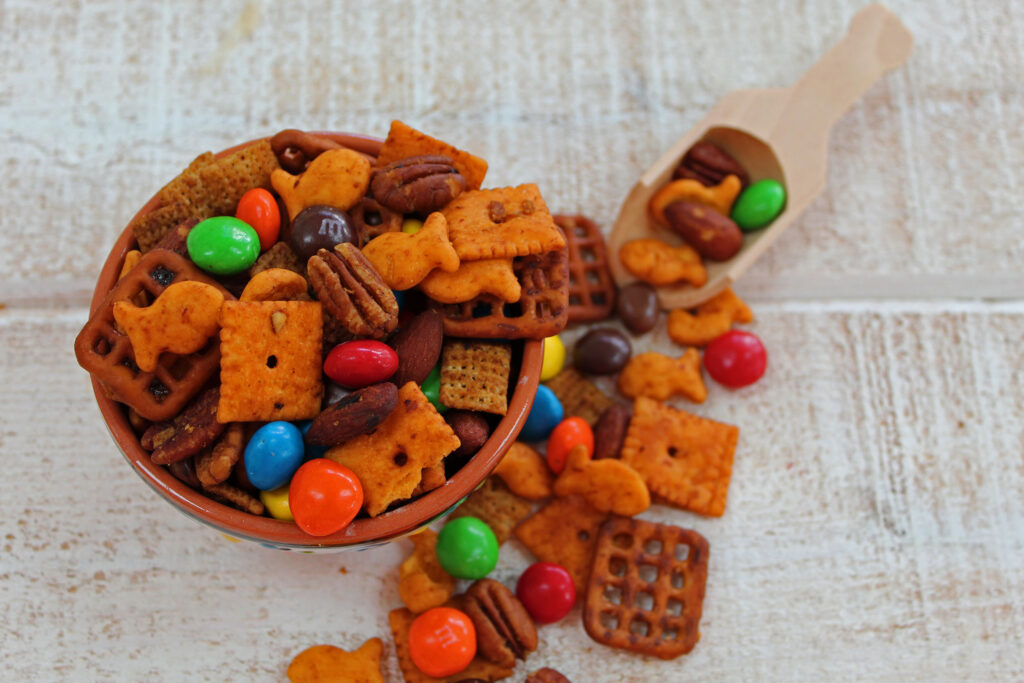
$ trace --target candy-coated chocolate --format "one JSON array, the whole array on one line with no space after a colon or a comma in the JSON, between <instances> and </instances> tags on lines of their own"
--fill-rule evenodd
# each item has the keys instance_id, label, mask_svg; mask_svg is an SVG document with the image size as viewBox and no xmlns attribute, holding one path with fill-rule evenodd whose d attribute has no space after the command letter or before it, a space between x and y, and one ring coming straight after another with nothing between
<instances>
[{"instance_id":1,"label":"candy-coated chocolate","mask_svg":"<svg viewBox=\"0 0 1024 683\"><path fill-rule=\"evenodd\" d=\"M336 345L329 353L324 362L324 373L332 380L343 387L354 389L360 388L385 381L394 374L398 366L398 356L392 348L382 342L374 340L355 340Z\"/></svg>"},{"instance_id":2,"label":"candy-coated chocolate","mask_svg":"<svg viewBox=\"0 0 1024 683\"><path fill-rule=\"evenodd\" d=\"M276 421L260 427L253 435L244 451L244 463L246 476L253 486L263 491L275 489L287 483L303 461L304 449L302 434L296 426L288 422Z\"/></svg>"},{"instance_id":3,"label":"candy-coated chocolate","mask_svg":"<svg viewBox=\"0 0 1024 683\"><path fill-rule=\"evenodd\" d=\"M306 533L315 536L324 536L337 532L349 524L363 505L364 496L361 483L356 474L349 468L324 458L318 458L305 463L295 472L288 489L288 498L291 511L297 525Z\"/></svg>"},{"instance_id":4,"label":"candy-coated chocolate","mask_svg":"<svg viewBox=\"0 0 1024 683\"><path fill-rule=\"evenodd\" d=\"M401 231L408 234L415 234L423 228L423 221L412 218L408 218L403 221Z\"/></svg>"},{"instance_id":5,"label":"candy-coated chocolate","mask_svg":"<svg viewBox=\"0 0 1024 683\"><path fill-rule=\"evenodd\" d=\"M439 398L440 384L440 363L437 364L423 382L420 388L424 395L440 414L447 411L448 407L441 403Z\"/></svg>"},{"instance_id":6,"label":"candy-coated chocolate","mask_svg":"<svg viewBox=\"0 0 1024 683\"><path fill-rule=\"evenodd\" d=\"M749 186L738 196L731 210L731 219L744 231L753 231L764 227L771 223L782 211L786 200L786 191L782 184L772 179L764 179Z\"/></svg>"},{"instance_id":7,"label":"candy-coated chocolate","mask_svg":"<svg viewBox=\"0 0 1024 683\"><path fill-rule=\"evenodd\" d=\"M752 333L740 330L731 330L715 339L706 346L704 353L703 362L709 374L716 382L731 388L740 388L756 382L765 372L767 360L766 350L759 338Z\"/></svg>"},{"instance_id":8,"label":"candy-coated chocolate","mask_svg":"<svg viewBox=\"0 0 1024 683\"><path fill-rule=\"evenodd\" d=\"M258 234L261 252L267 250L277 242L280 233L281 221L280 211L277 201L270 192L262 188L254 188L244 193L236 208L235 217L249 224Z\"/></svg>"},{"instance_id":9,"label":"candy-coated chocolate","mask_svg":"<svg viewBox=\"0 0 1024 683\"><path fill-rule=\"evenodd\" d=\"M564 413L562 405L552 390L545 385L539 385L528 417L520 433L520 439L526 441L540 441L545 439L562 419Z\"/></svg>"},{"instance_id":10,"label":"candy-coated chocolate","mask_svg":"<svg viewBox=\"0 0 1024 683\"><path fill-rule=\"evenodd\" d=\"M548 439L546 455L549 468L557 475L561 473L565 467L569 452L580 443L586 447L588 457L592 457L594 450L594 438L593 431L589 424L581 417L574 416L565 419L553 429Z\"/></svg>"},{"instance_id":11,"label":"candy-coated chocolate","mask_svg":"<svg viewBox=\"0 0 1024 683\"><path fill-rule=\"evenodd\" d=\"M317 205L302 210L291 223L288 235L290 245L304 263L321 248L332 250L335 245L344 242L357 243L357 234L347 213L341 210L329 206Z\"/></svg>"},{"instance_id":12,"label":"candy-coated chocolate","mask_svg":"<svg viewBox=\"0 0 1024 683\"><path fill-rule=\"evenodd\" d=\"M499 546L494 533L486 523L476 517L466 516L453 519L447 522L438 536L436 547L436 555L443 569L454 577L474 580L483 578L493 570L498 560Z\"/></svg>"},{"instance_id":13,"label":"candy-coated chocolate","mask_svg":"<svg viewBox=\"0 0 1024 683\"><path fill-rule=\"evenodd\" d=\"M260 252L260 242L258 234L250 225L234 217L226 216L219 216L204 220L194 226L187 236L186 245L189 257L197 266L208 272L220 275L230 275L238 273L248 268L254 263Z\"/></svg>"},{"instance_id":14,"label":"candy-coated chocolate","mask_svg":"<svg viewBox=\"0 0 1024 683\"><path fill-rule=\"evenodd\" d=\"M475 656L477 650L476 629L470 617L459 610L448 607L435 607L419 615L412 623L409 630L409 645L410 657L416 667L426 675L434 678L451 676L466 669Z\"/></svg>"},{"instance_id":15,"label":"candy-coated chocolate","mask_svg":"<svg viewBox=\"0 0 1024 683\"><path fill-rule=\"evenodd\" d=\"M557 622L566 616L575 603L576 593L574 582L567 569L558 564L549 562L537 562L526 569L517 581L516 595L536 622L546 624Z\"/></svg>"},{"instance_id":16,"label":"candy-coated chocolate","mask_svg":"<svg viewBox=\"0 0 1024 683\"><path fill-rule=\"evenodd\" d=\"M559 374L564 366L566 354L565 346L558 334L544 339L543 346L542 367L540 375L540 381L547 381Z\"/></svg>"},{"instance_id":17,"label":"candy-coated chocolate","mask_svg":"<svg viewBox=\"0 0 1024 683\"><path fill-rule=\"evenodd\" d=\"M621 332L614 328L593 328L576 342L574 350L574 361L576 368L584 372L597 375L605 375L617 373L626 365L630 358L632 351L629 339Z\"/></svg>"},{"instance_id":18,"label":"candy-coated chocolate","mask_svg":"<svg viewBox=\"0 0 1024 683\"><path fill-rule=\"evenodd\" d=\"M659 309L656 291L653 286L645 282L637 281L626 286L619 290L616 301L616 310L618 315L627 328L634 334L643 334L654 328L657 322L659 314Z\"/></svg>"},{"instance_id":19,"label":"candy-coated chocolate","mask_svg":"<svg viewBox=\"0 0 1024 683\"><path fill-rule=\"evenodd\" d=\"M276 519L286 521L294 521L289 504L289 486L285 485L273 490L265 491L260 491L260 499L269 514Z\"/></svg>"}]
</instances>

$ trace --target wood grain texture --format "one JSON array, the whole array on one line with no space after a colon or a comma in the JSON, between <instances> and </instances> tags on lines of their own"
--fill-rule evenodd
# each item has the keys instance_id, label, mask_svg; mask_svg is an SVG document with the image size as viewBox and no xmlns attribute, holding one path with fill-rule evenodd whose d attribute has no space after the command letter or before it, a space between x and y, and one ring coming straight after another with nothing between
<instances>
[{"instance_id":1,"label":"wood grain texture","mask_svg":"<svg viewBox=\"0 0 1024 683\"><path fill-rule=\"evenodd\" d=\"M298 556L230 542L174 512L145 487L115 451L71 351L100 263L133 211L198 153L292 126L383 134L396 117L471 149L491 161L489 185L538 181L552 210L588 213L607 227L641 171L731 89L788 85L842 34L859 1L589 3L499 2L122 3L111 0L46 4L6 0L0 6L0 156L5 174L0 225L0 445L5 471L0 483L0 667L13 680L282 680L291 656L321 641L352 649L373 635L389 640L386 613L399 603L395 579L403 545L333 556ZM1024 333L1020 168L1024 167L1024 5L953 0L939 6L902 0L890 4L917 38L909 63L874 86L832 132L828 189L739 283L759 317L751 327L770 348L770 369L759 385L734 393L711 385L709 400L694 411L742 427L727 514L715 521L657 506L643 516L696 528L711 541L711 566L701 641L691 655L667 664L607 650L586 638L576 610L561 624L542 628L542 647L516 675L548 664L579 681L720 680L983 680L1024 678L1024 362L1018 348ZM504 547L495 577L511 585L530 559L514 540ZM636 347L676 351L661 329ZM401 680L392 652L386 654L387 680Z\"/></svg>"}]
</instances>

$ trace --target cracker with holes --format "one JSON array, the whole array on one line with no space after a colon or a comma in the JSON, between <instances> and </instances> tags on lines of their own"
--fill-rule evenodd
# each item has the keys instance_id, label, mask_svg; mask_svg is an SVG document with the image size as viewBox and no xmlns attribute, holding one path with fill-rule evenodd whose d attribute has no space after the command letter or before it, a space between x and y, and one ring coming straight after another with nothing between
<instances>
[{"instance_id":1,"label":"cracker with holes","mask_svg":"<svg viewBox=\"0 0 1024 683\"><path fill-rule=\"evenodd\" d=\"M226 302L221 310L221 391L218 416L220 423L310 419L320 412L323 391L322 376L322 311L320 302L294 301L261 301L257 302Z\"/></svg>"},{"instance_id":2,"label":"cracker with holes","mask_svg":"<svg viewBox=\"0 0 1024 683\"><path fill-rule=\"evenodd\" d=\"M529 445L521 442L514 442L493 471L494 475L501 478L513 493L529 500L541 500L551 497L553 493L554 476L543 457Z\"/></svg>"},{"instance_id":3,"label":"cracker with holes","mask_svg":"<svg viewBox=\"0 0 1024 683\"><path fill-rule=\"evenodd\" d=\"M508 344L500 342L454 340L444 344L441 361L439 401L445 406L451 408L486 412L503 416L507 411L507 398L511 356L511 349Z\"/></svg>"},{"instance_id":4,"label":"cracker with holes","mask_svg":"<svg viewBox=\"0 0 1024 683\"><path fill-rule=\"evenodd\" d=\"M422 479L424 468L434 467L461 444L458 437L414 382L409 382L399 389L397 406L373 433L360 435L327 451L326 457L353 470L361 482L364 492L364 508L369 516L374 517L385 511L391 503L410 498Z\"/></svg>"},{"instance_id":5,"label":"cracker with holes","mask_svg":"<svg viewBox=\"0 0 1024 683\"><path fill-rule=\"evenodd\" d=\"M568 570L573 579L579 597L582 593L587 580L598 530L608 515L592 507L582 496L574 495L554 499L515 528L514 534L540 561L555 562Z\"/></svg>"},{"instance_id":6,"label":"cracker with holes","mask_svg":"<svg viewBox=\"0 0 1024 683\"><path fill-rule=\"evenodd\" d=\"M511 492L501 480L495 477L488 477L455 511L450 517L474 516L485 522L494 532L499 544L503 544L511 535L513 528L531 512L532 507L530 503Z\"/></svg>"},{"instance_id":7,"label":"cracker with holes","mask_svg":"<svg viewBox=\"0 0 1024 683\"><path fill-rule=\"evenodd\" d=\"M630 398L643 396L659 400L666 400L673 397L681 396L695 403L704 403L708 393L701 374L699 352L693 348L685 350L683 355L676 359L656 352L647 352L633 356L621 372L618 379L618 387L621 393Z\"/></svg>"},{"instance_id":8,"label":"cracker with holes","mask_svg":"<svg viewBox=\"0 0 1024 683\"><path fill-rule=\"evenodd\" d=\"M641 396L635 402L633 415L621 451L621 460L639 473L652 493L674 506L708 516L720 516L724 513L739 431L737 427L700 417Z\"/></svg>"},{"instance_id":9,"label":"cracker with holes","mask_svg":"<svg viewBox=\"0 0 1024 683\"><path fill-rule=\"evenodd\" d=\"M597 539L592 568L585 595L583 622L588 635L598 643L664 659L671 659L690 652L697 643L708 568L709 544L698 532L674 526L633 519L613 518L603 524Z\"/></svg>"},{"instance_id":10,"label":"cracker with holes","mask_svg":"<svg viewBox=\"0 0 1024 683\"><path fill-rule=\"evenodd\" d=\"M556 226L536 185L527 184L514 187L464 192L453 200L442 211L448 221L448 235L460 259L465 261L533 255L564 249L566 245L565 238Z\"/></svg>"},{"instance_id":11,"label":"cracker with holes","mask_svg":"<svg viewBox=\"0 0 1024 683\"><path fill-rule=\"evenodd\" d=\"M729 331L734 323L748 323L753 321L753 312L729 287L720 293L700 306L692 313L683 309L672 310L668 315L667 330L670 337L677 344L693 346L705 346L719 336Z\"/></svg>"}]
</instances>

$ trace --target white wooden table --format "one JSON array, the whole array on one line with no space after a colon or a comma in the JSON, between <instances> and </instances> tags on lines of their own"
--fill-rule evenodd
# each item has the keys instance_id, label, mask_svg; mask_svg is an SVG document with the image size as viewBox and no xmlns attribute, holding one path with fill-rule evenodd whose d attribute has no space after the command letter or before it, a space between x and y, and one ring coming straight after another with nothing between
<instances>
[{"instance_id":1,"label":"white wooden table","mask_svg":"<svg viewBox=\"0 0 1024 683\"><path fill-rule=\"evenodd\" d=\"M491 161L490 185L537 180L553 210L587 213L607 226L638 174L725 92L735 88L788 85L842 34L859 1L589 3L520 2L240 3L0 2L0 156L3 170L0 250L0 668L9 680L281 680L292 655L322 641L350 649L375 635L390 643L386 613L399 604L395 575L405 547L309 558L231 543L173 511L138 480L112 445L71 349L100 265L112 241L142 201L200 152L290 126L383 134L394 117L472 150ZM1008 679L1024 677L1024 268L1024 42L1024 4L957 0L939 4L892 1L918 41L909 63L874 87L833 132L828 190L737 287L756 309L753 329L769 346L770 367L760 384L734 393L715 387L698 412L742 427L728 509L717 521L657 506L643 516L697 528L713 549L701 641L691 656L665 663L605 649L586 638L577 608L562 624L543 628L541 648L517 674L549 664L578 681L659 680ZM530 559L512 542L504 547L496 577L511 584ZM390 648L384 673L400 680ZM662 331L649 346L672 350Z\"/></svg>"}]
</instances>

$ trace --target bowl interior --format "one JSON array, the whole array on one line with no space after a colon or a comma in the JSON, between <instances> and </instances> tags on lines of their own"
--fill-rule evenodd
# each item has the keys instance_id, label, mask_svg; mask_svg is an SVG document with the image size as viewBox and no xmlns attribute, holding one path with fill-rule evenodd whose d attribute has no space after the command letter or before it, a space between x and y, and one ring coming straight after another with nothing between
<instances>
[{"instance_id":1,"label":"bowl interior","mask_svg":"<svg viewBox=\"0 0 1024 683\"><path fill-rule=\"evenodd\" d=\"M542 341L528 340L523 342L519 369L507 412L494 429L484 447L442 486L396 509L372 518L358 518L344 529L329 536L315 537L305 534L294 523L252 515L214 501L175 478L165 467L153 464L129 423L123 406L108 397L97 379L92 380L96 400L111 435L130 464L148 485L184 513L231 536L259 542L281 548L306 549L372 544L401 536L415 530L448 511L473 490L490 472L515 440L527 417L537 388L542 361ZM95 311L117 280L125 254L137 244L130 228L126 227L112 248L103 266L91 303L91 311ZM344 133L320 132L342 144L358 151L375 156L383 143L380 139ZM129 223L138 217L156 209L159 204L158 196L153 196ZM255 142L250 141L222 151L217 156L223 156Z\"/></svg>"}]
</instances>

